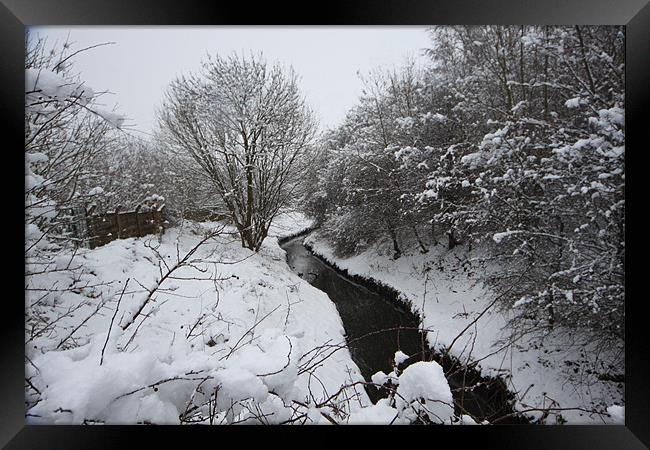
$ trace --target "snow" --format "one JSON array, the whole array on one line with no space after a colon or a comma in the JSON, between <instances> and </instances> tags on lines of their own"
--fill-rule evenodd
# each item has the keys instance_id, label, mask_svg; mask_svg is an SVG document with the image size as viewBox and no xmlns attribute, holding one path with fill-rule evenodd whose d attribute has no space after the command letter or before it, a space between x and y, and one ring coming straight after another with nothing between
<instances>
[{"instance_id":1,"label":"snow","mask_svg":"<svg viewBox=\"0 0 650 450\"><path fill-rule=\"evenodd\" d=\"M503 240L504 239L513 235L520 233L521 232L516 230L514 231L507 231L493 234L493 239L495 243L500 244Z\"/></svg>"},{"instance_id":2,"label":"snow","mask_svg":"<svg viewBox=\"0 0 650 450\"><path fill-rule=\"evenodd\" d=\"M459 424L462 425L477 425L479 424L475 422L471 416L465 415L461 415Z\"/></svg>"},{"instance_id":3,"label":"snow","mask_svg":"<svg viewBox=\"0 0 650 450\"><path fill-rule=\"evenodd\" d=\"M369 407L360 409L352 413L348 420L348 424L368 424L377 425L398 424L404 424L409 422L398 417L398 410L390 406L386 400L387 399L380 399L377 404Z\"/></svg>"},{"instance_id":4,"label":"snow","mask_svg":"<svg viewBox=\"0 0 650 450\"><path fill-rule=\"evenodd\" d=\"M269 390L258 377L251 372L236 366L217 371L216 379L220 387L222 394L217 397L218 402L223 402L223 407L219 409L226 409L233 403L250 398L258 402L265 400L268 395Z\"/></svg>"},{"instance_id":5,"label":"snow","mask_svg":"<svg viewBox=\"0 0 650 450\"><path fill-rule=\"evenodd\" d=\"M50 159L46 155L40 152L28 152L26 153L25 154L25 158L28 163L35 164L47 163Z\"/></svg>"},{"instance_id":6,"label":"snow","mask_svg":"<svg viewBox=\"0 0 650 450\"><path fill-rule=\"evenodd\" d=\"M158 202L162 202L166 199L162 196L157 194L153 194L148 196L143 200L145 201Z\"/></svg>"},{"instance_id":7,"label":"snow","mask_svg":"<svg viewBox=\"0 0 650 450\"><path fill-rule=\"evenodd\" d=\"M607 408L607 412L611 417L611 422L617 424L624 424L625 420L624 421L625 413L625 407L618 405L612 405Z\"/></svg>"},{"instance_id":8,"label":"snow","mask_svg":"<svg viewBox=\"0 0 650 450\"><path fill-rule=\"evenodd\" d=\"M580 106L580 97L576 97L570 99L565 102L565 106L568 108L576 108Z\"/></svg>"},{"instance_id":9,"label":"snow","mask_svg":"<svg viewBox=\"0 0 650 450\"><path fill-rule=\"evenodd\" d=\"M92 111L102 118L113 127L119 130L123 125L125 121L125 117L121 115L115 113L98 108L94 108Z\"/></svg>"},{"instance_id":10,"label":"snow","mask_svg":"<svg viewBox=\"0 0 650 450\"><path fill-rule=\"evenodd\" d=\"M397 389L396 408L403 413L403 417L411 417L409 407L427 414L431 420L441 423L451 419L454 415L453 400L451 391L441 366L434 361L427 362L419 361L406 368L399 378L399 385Z\"/></svg>"},{"instance_id":11,"label":"snow","mask_svg":"<svg viewBox=\"0 0 650 450\"><path fill-rule=\"evenodd\" d=\"M42 232L36 224L27 224L26 227L26 239L28 242L31 241L35 241L39 239L43 236Z\"/></svg>"},{"instance_id":12,"label":"snow","mask_svg":"<svg viewBox=\"0 0 650 450\"><path fill-rule=\"evenodd\" d=\"M404 353L400 350L399 350L395 352L394 361L395 365L398 366L408 359L410 357Z\"/></svg>"},{"instance_id":13,"label":"snow","mask_svg":"<svg viewBox=\"0 0 650 450\"><path fill-rule=\"evenodd\" d=\"M440 123L445 122L447 119L448 121L447 117L439 113L435 113L427 112L426 114L422 115L422 120L426 121L429 120Z\"/></svg>"},{"instance_id":14,"label":"snow","mask_svg":"<svg viewBox=\"0 0 650 450\"><path fill-rule=\"evenodd\" d=\"M184 280L167 280L161 283L156 251L169 263L192 248L215 223L185 223L157 237L122 239L92 250L80 249L72 262L66 253L53 261L53 268L83 267L86 272L78 276L79 290L57 292L44 301L62 310L82 303L75 316L62 319L59 332L33 339L28 348L27 376L44 394L27 417L29 424L77 424L89 419L108 424L144 423L175 424L191 404L202 405L218 389L216 423L281 423L291 418L294 401L305 402L306 423L330 424L323 414L333 415L331 408L314 406L345 384L364 380L346 348L336 352L313 370L313 376L300 370L308 354L327 342L344 342L344 328L330 298L291 271L277 239L296 234L314 225L298 212L278 215L260 252L254 254L227 235L215 238L199 250L194 267L183 267L175 274ZM429 345L439 349L447 346L492 300L488 290L477 281L470 255L461 247L448 252L439 245L426 254L406 248L398 261L391 260L390 243L374 245L361 254L347 259L337 258L317 230L305 239L323 256L353 274L373 277L400 291L415 313L423 313ZM548 364L552 357L541 350L520 350L518 346L499 347L507 312L488 311L450 350L455 357L479 361L477 368L487 375L502 375L511 390L527 393L514 404L517 409L540 406L551 397L562 407L621 404L622 396L611 395L596 382L586 391L569 383L562 372L563 364ZM371 377L372 383L397 385L397 395L372 405L363 389L346 388L346 397L360 396L347 404L349 416L335 419L341 423L409 423L419 412L443 423L473 423L469 417L452 418L451 393L440 367L435 362L420 362L407 367L401 374L377 372ZM611 406L604 417L570 410L561 414L570 423L623 423L622 407ZM60 271L29 279L31 289L74 285L74 273ZM142 302L147 290L160 283L159 290L132 327L124 331L118 325ZM76 347L58 346L83 318L91 316L75 335ZM127 277L131 280L117 310L116 321L107 340L110 321ZM567 359L573 355L558 338L557 348L546 347ZM28 241L37 239L41 231L30 225L26 231ZM28 306L40 299L39 291L27 291ZM397 366L409 357L398 350L394 358ZM466 261L469 271L459 270L458 261ZM213 273L220 279L216 284L208 278ZM429 277L424 297L424 273ZM529 301L522 299L513 306L518 307Z\"/></svg>"},{"instance_id":15,"label":"snow","mask_svg":"<svg viewBox=\"0 0 650 450\"><path fill-rule=\"evenodd\" d=\"M394 152L394 156L395 160L399 160L403 158L407 158L411 156L420 154L420 153L419 149L409 146L405 146L407 147L400 148L396 151Z\"/></svg>"},{"instance_id":16,"label":"snow","mask_svg":"<svg viewBox=\"0 0 650 450\"><path fill-rule=\"evenodd\" d=\"M444 375L442 367L434 361L429 362L421 361L408 366L396 380L394 372L388 375L382 372L378 372L372 376L372 381L379 385L384 385L390 378L393 385L398 385L395 394L389 397L378 400L376 404L368 407L356 408L349 417L348 423L385 424L406 424L426 415L432 421L438 423L452 423L457 420L454 415L453 398L449 385ZM396 352L396 365L405 360L406 355L400 352Z\"/></svg>"},{"instance_id":17,"label":"snow","mask_svg":"<svg viewBox=\"0 0 650 450\"><path fill-rule=\"evenodd\" d=\"M95 91L83 82L66 79L62 75L43 68L37 69L30 68L25 71L26 110L46 114L55 113L59 110L53 106L52 102L74 102L81 106L86 106L88 110L105 120L111 126L118 129L122 127L125 121L125 117L116 113L105 110L96 106L90 107L89 105L96 96Z\"/></svg>"},{"instance_id":18,"label":"snow","mask_svg":"<svg viewBox=\"0 0 650 450\"><path fill-rule=\"evenodd\" d=\"M85 105L96 95L93 90L81 82L74 82L64 79L61 75L46 69L35 69L31 68L25 70L25 88L28 95L28 106L31 101L38 100L41 96L54 100L70 100L78 97L78 103Z\"/></svg>"},{"instance_id":19,"label":"snow","mask_svg":"<svg viewBox=\"0 0 650 450\"><path fill-rule=\"evenodd\" d=\"M472 169L474 169L478 167L482 160L481 154L477 152L475 153L471 153L463 156L460 161L462 165L463 164L468 166Z\"/></svg>"},{"instance_id":20,"label":"snow","mask_svg":"<svg viewBox=\"0 0 650 450\"><path fill-rule=\"evenodd\" d=\"M617 125L624 126L625 122L625 113L623 109L618 107L614 107L609 109L602 109L598 111L599 117L604 120L610 123L613 123Z\"/></svg>"},{"instance_id":21,"label":"snow","mask_svg":"<svg viewBox=\"0 0 650 450\"><path fill-rule=\"evenodd\" d=\"M392 243L388 240L373 245L357 255L346 258L336 256L333 248L320 232L316 230L304 240L312 250L330 262L352 274L375 280L400 292L402 299L410 304L413 312L424 315L424 326L428 329L427 338L430 345L438 349L446 348L491 302L493 295L479 280L479 275L491 269L474 261L487 253L478 245L470 253L461 245L448 252L444 243L430 247L428 254L421 254L416 244L403 248L402 255L398 260L392 260ZM450 353L464 361L468 358L478 362L477 367L485 376L502 376L509 389L520 393L514 407L520 410L548 405L549 397L558 402L561 407L605 410L610 405L623 402L623 390L612 389L611 383L603 382L591 375L589 387L571 382L574 366L567 366L564 361L578 361L580 352L590 352L589 346L582 348L567 346L564 337L550 334L544 347L526 348L526 338L512 345L502 342L506 335L502 329L513 312L490 309L456 341ZM602 424L606 416L572 410L562 412L562 417L570 424Z\"/></svg>"},{"instance_id":22,"label":"snow","mask_svg":"<svg viewBox=\"0 0 650 450\"><path fill-rule=\"evenodd\" d=\"M521 41L524 45L525 46L531 46L540 45L542 41L538 37L533 35L534 34L528 34L521 37Z\"/></svg>"},{"instance_id":23,"label":"snow","mask_svg":"<svg viewBox=\"0 0 650 450\"><path fill-rule=\"evenodd\" d=\"M513 304L513 308L517 308L524 305L531 303L533 300L532 298L528 297L522 297Z\"/></svg>"},{"instance_id":24,"label":"snow","mask_svg":"<svg viewBox=\"0 0 650 450\"><path fill-rule=\"evenodd\" d=\"M197 251L193 265L180 268L174 275L183 279L159 281L160 275L155 249L169 263L174 262L178 251L182 256L200 241L204 232L217 224L185 223L178 227L169 229L160 238L153 236L116 240L95 249L79 249L72 265L85 268L79 284L86 287L53 295L61 309L82 303L75 316L62 319L56 332L35 338L28 346L28 355L33 364L25 367L32 382L43 394L41 400L29 410L28 422L32 424L80 424L86 419L108 424L142 423L177 424L188 406L206 403L208 395L218 389L216 423L257 422L246 405L252 402L265 413L265 423L279 423L291 416L291 402L322 401L338 391L342 385L363 379L348 350L342 348L309 372L299 373L307 353L328 342L344 342L344 328L335 306L326 295L292 272L277 241L279 236L295 233L311 224L297 213L279 216L260 253L253 253L227 235L215 237ZM73 274L63 271L29 278L30 289L73 284ZM159 289L132 326L123 331L119 326L147 295L146 290L159 284ZM75 334L76 348L56 347L87 315L89 319ZM130 281L122 298L108 339L109 326L127 277ZM26 301L28 305L38 301L41 292L29 290ZM371 404L364 390L356 390L363 407ZM38 236L38 229L27 229L28 236ZM64 254L57 266L69 263ZM215 283L209 277L216 274L220 280ZM352 388L345 395L355 398Z\"/></svg>"},{"instance_id":25,"label":"snow","mask_svg":"<svg viewBox=\"0 0 650 450\"><path fill-rule=\"evenodd\" d=\"M25 191L29 191L44 185L45 179L41 176L32 172L26 173L25 182Z\"/></svg>"},{"instance_id":26,"label":"snow","mask_svg":"<svg viewBox=\"0 0 650 450\"><path fill-rule=\"evenodd\" d=\"M604 155L611 158L618 158L624 155L624 150L625 150L624 146L620 146L618 147L614 147L607 151Z\"/></svg>"},{"instance_id":27,"label":"snow","mask_svg":"<svg viewBox=\"0 0 650 450\"><path fill-rule=\"evenodd\" d=\"M415 124L415 119L412 117L399 117L395 119L397 123L400 127L407 128L413 127Z\"/></svg>"},{"instance_id":28,"label":"snow","mask_svg":"<svg viewBox=\"0 0 650 450\"><path fill-rule=\"evenodd\" d=\"M511 108L511 111L516 114L521 113L527 105L529 103L526 101L519 101L515 106Z\"/></svg>"},{"instance_id":29,"label":"snow","mask_svg":"<svg viewBox=\"0 0 650 450\"><path fill-rule=\"evenodd\" d=\"M89 189L88 195L92 196L96 195L100 195L104 193L104 189L98 186L96 187L95 187L90 190Z\"/></svg>"},{"instance_id":30,"label":"snow","mask_svg":"<svg viewBox=\"0 0 650 450\"><path fill-rule=\"evenodd\" d=\"M371 379L372 383L379 385L383 385L388 382L389 378L383 371L379 371L371 376Z\"/></svg>"}]
</instances>

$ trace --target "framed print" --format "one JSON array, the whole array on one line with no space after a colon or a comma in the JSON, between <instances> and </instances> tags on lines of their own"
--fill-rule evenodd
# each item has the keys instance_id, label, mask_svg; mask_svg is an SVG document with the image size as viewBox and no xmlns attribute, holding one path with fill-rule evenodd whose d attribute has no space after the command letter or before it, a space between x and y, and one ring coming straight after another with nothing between
<instances>
[{"instance_id":1,"label":"framed print","mask_svg":"<svg viewBox=\"0 0 650 450\"><path fill-rule=\"evenodd\" d=\"M650 6L643 0L627 0L618 4L580 0L549 3L469 0L458 2L329 2L310 15L305 8L267 4L144 2L120 5L105 0L60 2L3 0L0 12L2 27L2 115L7 128L6 224L7 310L4 316L2 444L10 448L80 448L128 445L136 438L186 444L198 435L214 441L222 431L245 443L254 434L298 433L308 443L317 434L357 433L382 439L437 441L441 433L454 441L498 448L648 448L648 370L642 296L637 294L642 266L629 260L641 252L643 220L629 215L643 209L635 191L644 187L640 155L649 137L641 115L646 108Z\"/></svg>"}]
</instances>

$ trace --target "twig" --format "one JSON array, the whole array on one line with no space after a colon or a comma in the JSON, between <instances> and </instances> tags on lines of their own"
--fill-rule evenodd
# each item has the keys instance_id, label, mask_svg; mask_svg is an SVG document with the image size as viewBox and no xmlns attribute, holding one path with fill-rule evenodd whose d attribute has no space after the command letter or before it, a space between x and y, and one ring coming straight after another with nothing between
<instances>
[{"instance_id":1,"label":"twig","mask_svg":"<svg viewBox=\"0 0 650 450\"><path fill-rule=\"evenodd\" d=\"M221 230L211 232L207 235L196 245L181 259L172 267L169 270L166 274L162 275L159 281L151 288L147 289L148 294L144 300L140 304L138 308L130 319L125 324L121 326L123 330L125 330L134 323L137 318L142 312L145 307L150 301L154 294L168 277L170 277L173 272L182 267L194 262L188 259L206 242L220 233ZM163 262L165 258L159 257Z\"/></svg>"},{"instance_id":2,"label":"twig","mask_svg":"<svg viewBox=\"0 0 650 450\"><path fill-rule=\"evenodd\" d=\"M129 282L131 278L127 278L122 291L119 298L113 315L110 323L109 328L105 342L101 352L100 365L101 366L103 362L104 354L106 347L108 343L113 323L119 309L120 303Z\"/></svg>"},{"instance_id":3,"label":"twig","mask_svg":"<svg viewBox=\"0 0 650 450\"><path fill-rule=\"evenodd\" d=\"M451 349L457 340L473 325L490 309L502 298L512 290L523 277L527 273L526 269L519 277L517 281L511 284L511 285L506 291L499 295L495 297L493 301L489 305L483 309L479 315L473 320L456 336L445 350L444 355L448 355Z\"/></svg>"},{"instance_id":4,"label":"twig","mask_svg":"<svg viewBox=\"0 0 650 450\"><path fill-rule=\"evenodd\" d=\"M252 331L264 320L277 310L281 305L278 305L272 310L260 319L253 324L240 338L235 344L227 355L223 356L220 360L227 359L237 350L238 346L244 338L246 336Z\"/></svg>"}]
</instances>

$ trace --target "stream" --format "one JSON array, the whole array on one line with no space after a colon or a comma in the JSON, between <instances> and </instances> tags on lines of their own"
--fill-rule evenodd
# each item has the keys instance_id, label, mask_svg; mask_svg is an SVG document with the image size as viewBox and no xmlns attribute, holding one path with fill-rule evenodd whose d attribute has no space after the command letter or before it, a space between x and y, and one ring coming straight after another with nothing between
<instances>
[{"instance_id":1,"label":"stream","mask_svg":"<svg viewBox=\"0 0 650 450\"><path fill-rule=\"evenodd\" d=\"M303 243L306 234L282 240L280 244L287 254L287 261L292 270L315 287L325 292L335 304L344 326L348 347L352 358L367 381L379 370L389 374L393 369L394 352L400 350L411 357L400 365L400 371L415 362L423 360L435 360L443 367L454 396L456 412L471 415L478 421L499 419L497 423L528 423L524 418L513 414L511 403L512 396L501 379L482 377L476 370L466 368L455 358L442 356L432 351L426 343L426 337L419 331L420 319L398 298L398 293L358 277L352 277L339 271L313 254ZM366 390L373 403L388 393L369 385Z\"/></svg>"}]
</instances>

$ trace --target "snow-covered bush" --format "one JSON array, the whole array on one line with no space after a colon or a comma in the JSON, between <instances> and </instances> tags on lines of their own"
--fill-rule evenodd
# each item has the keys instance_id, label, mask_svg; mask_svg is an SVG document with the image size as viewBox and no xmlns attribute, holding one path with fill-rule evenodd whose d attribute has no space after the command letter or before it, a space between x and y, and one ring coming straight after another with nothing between
<instances>
[{"instance_id":1,"label":"snow-covered bush","mask_svg":"<svg viewBox=\"0 0 650 450\"><path fill-rule=\"evenodd\" d=\"M442 368L439 364L433 361L428 362L420 361L408 366L399 377L398 385L395 396L396 408L400 413L401 417L412 420L426 418L429 422L438 423L444 423L451 420L454 415L454 410L452 394Z\"/></svg>"},{"instance_id":2,"label":"snow-covered bush","mask_svg":"<svg viewBox=\"0 0 650 450\"><path fill-rule=\"evenodd\" d=\"M395 358L395 370L388 375L380 372L373 375L372 382L378 387L383 386L389 388L389 396L378 401L376 405L354 411L349 418L349 423L360 423L364 421L379 424L407 424L417 422L421 423L450 424L458 422L459 418L455 416L454 402L450 388L441 366L436 361L419 361L407 367L400 373L397 367L403 353L397 351Z\"/></svg>"}]
</instances>

